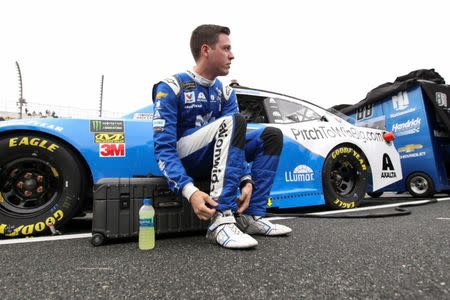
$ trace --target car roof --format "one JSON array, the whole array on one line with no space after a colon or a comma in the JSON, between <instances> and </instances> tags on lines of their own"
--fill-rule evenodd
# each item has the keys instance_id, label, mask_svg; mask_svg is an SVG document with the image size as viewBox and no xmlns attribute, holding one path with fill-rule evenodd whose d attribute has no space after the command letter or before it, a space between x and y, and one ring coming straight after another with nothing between
<instances>
[{"instance_id":1,"label":"car roof","mask_svg":"<svg viewBox=\"0 0 450 300\"><path fill-rule=\"evenodd\" d=\"M241 94L242 95L252 95L265 97L272 96L280 96L284 98L289 98L292 100L296 100L307 103L314 106L324 110L328 110L316 104L306 100L280 93L265 90L253 88L242 86L236 83L229 84L235 91L237 95Z\"/></svg>"}]
</instances>

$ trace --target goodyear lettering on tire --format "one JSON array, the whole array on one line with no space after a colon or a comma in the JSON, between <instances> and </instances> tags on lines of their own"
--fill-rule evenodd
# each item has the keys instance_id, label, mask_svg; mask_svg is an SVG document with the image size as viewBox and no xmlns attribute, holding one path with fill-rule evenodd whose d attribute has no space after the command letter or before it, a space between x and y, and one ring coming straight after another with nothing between
<instances>
[{"instance_id":1,"label":"goodyear lettering on tire","mask_svg":"<svg viewBox=\"0 0 450 300\"><path fill-rule=\"evenodd\" d=\"M47 228L49 228L48 224L55 224L63 219L65 213L61 210L56 210L52 215L48 217L44 220L33 224L25 225L20 225L14 228L12 232L5 232L8 226L7 224L0 224L0 234L9 237L14 237L20 234L24 236L31 235L34 233L38 233L43 231Z\"/></svg>"},{"instance_id":2,"label":"goodyear lettering on tire","mask_svg":"<svg viewBox=\"0 0 450 300\"><path fill-rule=\"evenodd\" d=\"M339 156L345 154L350 154L354 156L358 161L360 164L363 171L365 171L367 170L367 166L363 158L355 149L347 147L342 147L335 149L332 153L332 158L335 159Z\"/></svg>"}]
</instances>

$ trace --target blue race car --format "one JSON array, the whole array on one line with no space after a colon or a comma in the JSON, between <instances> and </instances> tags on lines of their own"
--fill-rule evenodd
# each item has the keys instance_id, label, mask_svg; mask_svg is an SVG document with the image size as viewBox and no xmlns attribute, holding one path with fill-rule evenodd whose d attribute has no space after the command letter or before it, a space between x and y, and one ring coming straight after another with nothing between
<instances>
[{"instance_id":1,"label":"blue race car","mask_svg":"<svg viewBox=\"0 0 450 300\"><path fill-rule=\"evenodd\" d=\"M151 105L119 119L24 119L0 122L0 236L26 236L48 232L49 226L61 226L79 213L92 207L92 190L94 183L103 178L162 176L154 158L152 119L153 106ZM269 208L290 208L307 206L326 205L332 208L356 208L368 190L373 191L383 188L402 179L399 155L391 141L390 135L380 130L359 127L349 124L338 116L311 103L289 96L235 85L240 110L248 122L248 130L270 125L281 129L284 134L284 145L275 181L267 204Z\"/></svg>"}]
</instances>

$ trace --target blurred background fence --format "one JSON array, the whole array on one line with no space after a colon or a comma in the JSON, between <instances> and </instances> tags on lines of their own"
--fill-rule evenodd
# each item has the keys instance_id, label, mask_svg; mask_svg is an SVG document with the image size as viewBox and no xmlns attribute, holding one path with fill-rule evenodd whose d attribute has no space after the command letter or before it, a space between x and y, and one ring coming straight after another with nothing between
<instances>
[{"instance_id":1,"label":"blurred background fence","mask_svg":"<svg viewBox=\"0 0 450 300\"><path fill-rule=\"evenodd\" d=\"M48 104L33 102L27 102L23 105L22 114L22 118L95 118L99 118L99 111L95 109L81 108L73 106L68 106ZM0 117L4 119L15 119L20 117L19 108L16 101L0 101ZM119 118L126 113L122 112L115 112L102 110L102 117L107 118Z\"/></svg>"}]
</instances>

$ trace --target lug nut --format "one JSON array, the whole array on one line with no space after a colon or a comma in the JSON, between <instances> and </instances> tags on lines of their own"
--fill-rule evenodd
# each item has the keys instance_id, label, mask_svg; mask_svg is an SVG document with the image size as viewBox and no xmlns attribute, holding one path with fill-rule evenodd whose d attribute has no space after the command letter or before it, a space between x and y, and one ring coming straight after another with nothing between
<instances>
[{"instance_id":1,"label":"lug nut","mask_svg":"<svg viewBox=\"0 0 450 300\"><path fill-rule=\"evenodd\" d=\"M18 189L22 189L24 184L21 180L20 182L18 182L16 186Z\"/></svg>"},{"instance_id":2,"label":"lug nut","mask_svg":"<svg viewBox=\"0 0 450 300\"><path fill-rule=\"evenodd\" d=\"M28 191L25 191L24 193L25 197L28 197L32 195L32 192Z\"/></svg>"},{"instance_id":3,"label":"lug nut","mask_svg":"<svg viewBox=\"0 0 450 300\"><path fill-rule=\"evenodd\" d=\"M25 174L24 177L24 178L29 179L32 177L32 173L29 173L29 172Z\"/></svg>"},{"instance_id":4,"label":"lug nut","mask_svg":"<svg viewBox=\"0 0 450 300\"><path fill-rule=\"evenodd\" d=\"M37 181L38 182L42 182L43 180L43 176L39 175L39 177L38 175L36 179Z\"/></svg>"},{"instance_id":5,"label":"lug nut","mask_svg":"<svg viewBox=\"0 0 450 300\"><path fill-rule=\"evenodd\" d=\"M36 191L38 192L36 193L42 193L43 191L43 187L41 186L39 186Z\"/></svg>"}]
</instances>

